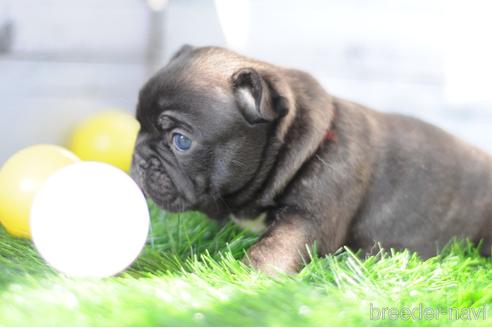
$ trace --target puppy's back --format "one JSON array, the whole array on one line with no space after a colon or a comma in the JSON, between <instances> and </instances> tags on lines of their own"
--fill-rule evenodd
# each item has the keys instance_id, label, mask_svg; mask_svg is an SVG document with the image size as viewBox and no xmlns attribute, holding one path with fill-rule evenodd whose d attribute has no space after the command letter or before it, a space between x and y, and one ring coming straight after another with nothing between
<instances>
[{"instance_id":1,"label":"puppy's back","mask_svg":"<svg viewBox=\"0 0 492 328\"><path fill-rule=\"evenodd\" d=\"M462 141L440 128L417 119L397 114L387 114L376 112L359 105L357 109L371 121L375 122L369 129L372 136L368 139L375 159L372 163L372 174L368 192L353 225L354 236L357 236L356 244L364 245L379 240L386 240L387 247L408 248L417 251L424 257L432 256L454 236L468 238L477 241L483 238L487 240L492 239L492 158L484 152Z\"/></svg>"}]
</instances>

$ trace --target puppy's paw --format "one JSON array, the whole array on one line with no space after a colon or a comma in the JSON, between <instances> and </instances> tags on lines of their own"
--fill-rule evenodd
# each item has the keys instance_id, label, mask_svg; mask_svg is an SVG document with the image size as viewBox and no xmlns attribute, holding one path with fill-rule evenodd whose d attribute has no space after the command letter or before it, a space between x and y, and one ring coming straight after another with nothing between
<instances>
[{"instance_id":1,"label":"puppy's paw","mask_svg":"<svg viewBox=\"0 0 492 328\"><path fill-rule=\"evenodd\" d=\"M244 263L248 266L261 272L265 274L273 277L282 274L294 274L298 272L302 264L297 261L289 256L283 256L278 257L272 256L274 254L269 254L263 250L262 250L260 245L254 245L248 252L242 261Z\"/></svg>"}]
</instances>

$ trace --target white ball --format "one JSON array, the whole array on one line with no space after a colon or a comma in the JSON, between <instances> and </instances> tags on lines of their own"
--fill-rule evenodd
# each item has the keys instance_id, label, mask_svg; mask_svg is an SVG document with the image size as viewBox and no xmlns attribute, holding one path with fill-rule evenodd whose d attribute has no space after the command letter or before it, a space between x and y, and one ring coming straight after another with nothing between
<instances>
[{"instance_id":1,"label":"white ball","mask_svg":"<svg viewBox=\"0 0 492 328\"><path fill-rule=\"evenodd\" d=\"M30 221L33 241L40 254L52 267L70 276L85 277L105 277L119 273L129 266L137 257L143 248L147 239L150 221L146 199L137 185L125 172L106 164L91 162L81 162L64 167L48 178L36 196L31 209Z\"/></svg>"}]
</instances>

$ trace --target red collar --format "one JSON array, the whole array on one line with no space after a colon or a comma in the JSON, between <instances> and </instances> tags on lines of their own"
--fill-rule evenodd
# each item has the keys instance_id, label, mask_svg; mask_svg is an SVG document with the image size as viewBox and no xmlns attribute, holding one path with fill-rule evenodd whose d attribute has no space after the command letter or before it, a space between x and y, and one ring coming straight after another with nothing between
<instances>
[{"instance_id":1,"label":"red collar","mask_svg":"<svg viewBox=\"0 0 492 328\"><path fill-rule=\"evenodd\" d=\"M336 141L336 137L335 132L333 129L330 129L325 135L324 139L325 143L327 141L331 142L335 142Z\"/></svg>"},{"instance_id":2,"label":"red collar","mask_svg":"<svg viewBox=\"0 0 492 328\"><path fill-rule=\"evenodd\" d=\"M336 142L336 135L335 131L336 125L335 121L337 117L337 114L335 109L334 108L333 113L332 119L331 121L330 128L325 135L324 140L324 142Z\"/></svg>"}]
</instances>

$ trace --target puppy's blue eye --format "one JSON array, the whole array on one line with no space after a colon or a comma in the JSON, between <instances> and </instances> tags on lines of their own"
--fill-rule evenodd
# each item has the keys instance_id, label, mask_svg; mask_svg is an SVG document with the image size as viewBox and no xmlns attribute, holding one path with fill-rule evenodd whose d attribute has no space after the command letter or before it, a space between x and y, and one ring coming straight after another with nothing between
<instances>
[{"instance_id":1,"label":"puppy's blue eye","mask_svg":"<svg viewBox=\"0 0 492 328\"><path fill-rule=\"evenodd\" d=\"M184 135L180 133L174 133L173 136L173 143L177 150L181 151L185 151L190 149L192 144L192 140Z\"/></svg>"}]
</instances>

